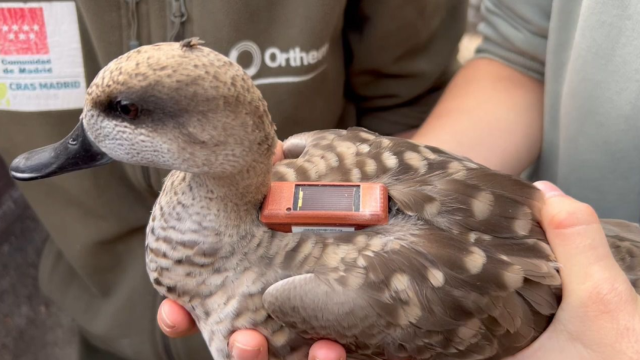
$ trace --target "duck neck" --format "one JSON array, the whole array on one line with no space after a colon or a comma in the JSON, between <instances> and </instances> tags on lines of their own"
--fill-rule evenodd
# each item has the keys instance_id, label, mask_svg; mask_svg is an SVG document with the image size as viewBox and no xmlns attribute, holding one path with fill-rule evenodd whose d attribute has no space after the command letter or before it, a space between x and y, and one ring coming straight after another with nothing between
<instances>
[{"instance_id":1,"label":"duck neck","mask_svg":"<svg viewBox=\"0 0 640 360\"><path fill-rule=\"evenodd\" d=\"M247 168L232 176L222 177L209 174L196 174L181 172L172 172L165 183L163 190L154 210L154 215L164 220L166 226L184 233L197 233L204 239L210 239L218 251L230 250L243 246L243 242L250 242L256 232L261 231L263 227L259 221L258 210L270 186L271 163L269 162ZM171 239L178 242L182 239Z\"/></svg>"},{"instance_id":2,"label":"duck neck","mask_svg":"<svg viewBox=\"0 0 640 360\"><path fill-rule=\"evenodd\" d=\"M215 219L216 227L222 231L227 230L235 233L248 225L255 225L253 221L258 221L258 210L269 189L271 164L265 164L259 167L245 168L240 173L225 177L218 177L207 174L189 174L188 182L197 193L205 194L202 198L202 203L207 206L213 219Z\"/></svg>"}]
</instances>

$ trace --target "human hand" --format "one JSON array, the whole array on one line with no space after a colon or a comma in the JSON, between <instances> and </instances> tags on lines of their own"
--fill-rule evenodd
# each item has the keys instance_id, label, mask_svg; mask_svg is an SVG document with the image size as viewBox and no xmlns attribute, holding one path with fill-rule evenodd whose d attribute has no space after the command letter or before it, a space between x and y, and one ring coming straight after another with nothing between
<instances>
[{"instance_id":1,"label":"human hand","mask_svg":"<svg viewBox=\"0 0 640 360\"><path fill-rule=\"evenodd\" d=\"M195 322L189 313L181 306L172 300L166 299L161 304L158 313L157 321L161 329L167 336L177 338L187 336L198 332ZM268 346L266 338L256 330L239 330L232 335L229 340L229 351L235 360L268 360ZM329 341L323 340L315 343L311 348L309 354L309 360L338 360L346 358L346 354L343 348L339 344Z\"/></svg>"},{"instance_id":2,"label":"human hand","mask_svg":"<svg viewBox=\"0 0 640 360\"><path fill-rule=\"evenodd\" d=\"M640 298L613 257L597 215L592 208L565 195L555 186L547 182L535 183L545 193L546 203L542 212L542 223L552 248L561 266L560 272L563 283L563 298L558 311L549 328L527 348L509 359L513 360L546 359L579 359L583 360L610 359L622 360L629 359L636 359L640 353Z\"/></svg>"}]
</instances>

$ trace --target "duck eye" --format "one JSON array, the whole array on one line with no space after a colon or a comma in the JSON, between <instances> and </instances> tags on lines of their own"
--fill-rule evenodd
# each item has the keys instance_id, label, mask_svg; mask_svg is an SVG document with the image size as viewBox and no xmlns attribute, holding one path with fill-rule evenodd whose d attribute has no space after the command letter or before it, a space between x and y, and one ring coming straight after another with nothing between
<instances>
[{"instance_id":1,"label":"duck eye","mask_svg":"<svg viewBox=\"0 0 640 360\"><path fill-rule=\"evenodd\" d=\"M118 113L127 118L133 120L137 118L139 114L139 107L135 104L127 101L121 100L115 101L115 107Z\"/></svg>"}]
</instances>

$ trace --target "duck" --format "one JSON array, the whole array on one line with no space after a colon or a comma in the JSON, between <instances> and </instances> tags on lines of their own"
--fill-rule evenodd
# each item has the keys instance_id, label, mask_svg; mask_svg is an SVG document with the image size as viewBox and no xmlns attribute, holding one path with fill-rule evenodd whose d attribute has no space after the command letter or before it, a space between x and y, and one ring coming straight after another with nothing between
<instances>
[{"instance_id":1,"label":"duck","mask_svg":"<svg viewBox=\"0 0 640 360\"><path fill-rule=\"evenodd\" d=\"M348 359L499 359L516 353L537 338L551 322L561 300L559 266L539 222L543 196L536 187L521 178L497 172L471 160L434 147L357 128L318 130L294 135L283 142L284 160L271 163L279 141L265 99L242 68L225 56L203 45L197 37L178 42L166 42L143 46L122 55L103 68L89 86L78 126L60 142L24 153L11 162L11 176L20 181L36 180L108 164L116 161L171 170L154 205L147 228L145 261L150 281L163 296L175 300L192 314L215 360L230 359L227 342L234 330L254 328L267 337L270 359L306 359L310 345L317 339L331 339L345 346ZM388 189L388 222L352 231L336 232L280 232L269 229L260 220L260 208L273 182L310 182L381 183ZM640 292L640 227L630 222L601 219L614 256Z\"/></svg>"}]
</instances>

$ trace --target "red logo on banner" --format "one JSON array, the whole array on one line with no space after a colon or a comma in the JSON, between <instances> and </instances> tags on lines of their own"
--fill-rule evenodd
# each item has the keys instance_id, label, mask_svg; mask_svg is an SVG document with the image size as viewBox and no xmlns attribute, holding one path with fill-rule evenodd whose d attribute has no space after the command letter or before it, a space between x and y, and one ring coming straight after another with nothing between
<instances>
[{"instance_id":1,"label":"red logo on banner","mask_svg":"<svg viewBox=\"0 0 640 360\"><path fill-rule=\"evenodd\" d=\"M42 55L49 54L49 50L43 12L43 8L30 7L25 8L0 8L0 55Z\"/></svg>"}]
</instances>

